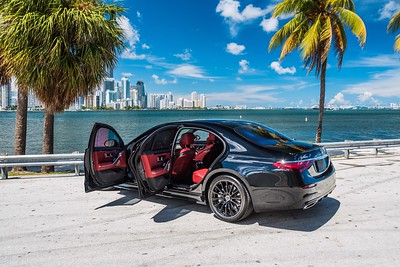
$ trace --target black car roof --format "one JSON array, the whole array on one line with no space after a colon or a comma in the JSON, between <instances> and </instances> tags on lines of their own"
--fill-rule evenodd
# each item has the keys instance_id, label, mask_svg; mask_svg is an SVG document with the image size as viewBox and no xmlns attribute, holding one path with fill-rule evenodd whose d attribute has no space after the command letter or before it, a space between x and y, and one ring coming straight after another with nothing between
<instances>
[{"instance_id":1,"label":"black car roof","mask_svg":"<svg viewBox=\"0 0 400 267\"><path fill-rule=\"evenodd\" d=\"M238 126L245 125L243 124L256 123L249 121L245 120L225 119L196 119L194 120L185 120L166 123L165 124L165 125L174 124L190 124L212 126L221 126L230 128L234 128Z\"/></svg>"}]
</instances>

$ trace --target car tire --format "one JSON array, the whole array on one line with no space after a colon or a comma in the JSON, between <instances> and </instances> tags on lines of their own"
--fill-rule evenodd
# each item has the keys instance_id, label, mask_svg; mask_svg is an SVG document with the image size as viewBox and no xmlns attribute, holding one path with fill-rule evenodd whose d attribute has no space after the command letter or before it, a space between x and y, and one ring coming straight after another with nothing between
<instances>
[{"instance_id":1,"label":"car tire","mask_svg":"<svg viewBox=\"0 0 400 267\"><path fill-rule=\"evenodd\" d=\"M209 206L215 216L221 220L228 222L236 222L241 220L245 218L250 215L253 210L251 199L250 195L245 187L237 178L227 175L217 176L214 180L212 180L207 193L207 197Z\"/></svg>"}]
</instances>

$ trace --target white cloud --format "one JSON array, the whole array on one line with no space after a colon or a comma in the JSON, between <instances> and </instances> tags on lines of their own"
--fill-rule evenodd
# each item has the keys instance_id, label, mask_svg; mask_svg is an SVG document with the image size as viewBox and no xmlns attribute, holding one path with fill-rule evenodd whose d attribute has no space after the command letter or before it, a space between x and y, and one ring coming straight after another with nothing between
<instances>
[{"instance_id":1,"label":"white cloud","mask_svg":"<svg viewBox=\"0 0 400 267\"><path fill-rule=\"evenodd\" d=\"M167 80L163 78L161 80L160 77L158 75L154 74L153 73L152 77L154 80L156 84L161 85L165 85L169 83L172 84L177 84L177 79L175 78L171 81L167 81Z\"/></svg>"},{"instance_id":2,"label":"white cloud","mask_svg":"<svg viewBox=\"0 0 400 267\"><path fill-rule=\"evenodd\" d=\"M279 27L279 23L277 18L273 18L267 19L264 18L262 22L260 24L265 32L269 33L272 32L277 31L278 27Z\"/></svg>"},{"instance_id":3,"label":"white cloud","mask_svg":"<svg viewBox=\"0 0 400 267\"><path fill-rule=\"evenodd\" d=\"M210 77L206 76L204 70L197 66L192 65L188 64L182 64L184 65L179 65L177 66L173 69L168 72L170 74L174 75L189 78L209 79L213 77Z\"/></svg>"},{"instance_id":4,"label":"white cloud","mask_svg":"<svg viewBox=\"0 0 400 267\"><path fill-rule=\"evenodd\" d=\"M260 18L269 13L273 10L273 5L268 6L264 9L258 7L254 7L252 3L248 5L241 11L239 10L240 2L236 0L220 0L216 8L216 12L219 13L223 17L230 27L230 31L232 36L236 36L238 31L238 26L239 24L247 22Z\"/></svg>"},{"instance_id":5,"label":"white cloud","mask_svg":"<svg viewBox=\"0 0 400 267\"><path fill-rule=\"evenodd\" d=\"M372 99L373 99L373 94L370 92L364 92L364 93L358 96L358 100L363 103L368 102Z\"/></svg>"},{"instance_id":6,"label":"white cloud","mask_svg":"<svg viewBox=\"0 0 400 267\"><path fill-rule=\"evenodd\" d=\"M344 63L346 67L374 67L372 68L381 67L400 67L400 61L397 55L393 54L383 54L381 55L361 58L357 60L348 61L348 64Z\"/></svg>"},{"instance_id":7,"label":"white cloud","mask_svg":"<svg viewBox=\"0 0 400 267\"><path fill-rule=\"evenodd\" d=\"M227 52L232 54L235 55L239 55L244 51L246 47L243 45L239 45L236 43L232 42L228 44L227 45L226 50Z\"/></svg>"},{"instance_id":8,"label":"white cloud","mask_svg":"<svg viewBox=\"0 0 400 267\"><path fill-rule=\"evenodd\" d=\"M240 69L237 71L242 74L243 74L248 72L249 70L249 61L248 61L244 59L239 62Z\"/></svg>"},{"instance_id":9,"label":"white cloud","mask_svg":"<svg viewBox=\"0 0 400 267\"><path fill-rule=\"evenodd\" d=\"M207 93L207 98L215 102L225 102L229 99L233 105L246 103L247 104L262 104L266 105L268 103L276 103L280 102L281 104L284 100L276 97L277 92L275 91L276 87L269 86L251 85L245 85L243 86L239 86L228 92L221 92Z\"/></svg>"},{"instance_id":10,"label":"white cloud","mask_svg":"<svg viewBox=\"0 0 400 267\"><path fill-rule=\"evenodd\" d=\"M136 45L139 41L140 40L140 36L138 32L131 24L128 18L124 16L120 16L117 20L119 25L123 31L125 35L127 42L127 46L125 50L121 53L121 57L123 58L134 59L144 59L146 55L137 55L136 50Z\"/></svg>"},{"instance_id":11,"label":"white cloud","mask_svg":"<svg viewBox=\"0 0 400 267\"><path fill-rule=\"evenodd\" d=\"M344 94L340 92L336 94L334 98L330 100L328 104L331 105L349 105L350 103L349 101L345 100Z\"/></svg>"},{"instance_id":12,"label":"white cloud","mask_svg":"<svg viewBox=\"0 0 400 267\"><path fill-rule=\"evenodd\" d=\"M395 1L392 0L385 4L383 8L379 9L379 16L378 20L389 19L399 10L400 10L400 4Z\"/></svg>"},{"instance_id":13,"label":"white cloud","mask_svg":"<svg viewBox=\"0 0 400 267\"><path fill-rule=\"evenodd\" d=\"M275 61L270 64L270 68L274 70L274 71L280 75L285 74L295 74L296 72L296 68L293 66L289 68L283 68L280 63L280 62Z\"/></svg>"},{"instance_id":14,"label":"white cloud","mask_svg":"<svg viewBox=\"0 0 400 267\"><path fill-rule=\"evenodd\" d=\"M158 76L154 74L153 73L152 78L155 80L156 84L160 84L164 85L168 83L166 79L162 78L164 79L159 79L159 76Z\"/></svg>"},{"instance_id":15,"label":"white cloud","mask_svg":"<svg viewBox=\"0 0 400 267\"><path fill-rule=\"evenodd\" d=\"M123 72L121 75L124 77L130 77L134 76L132 73L128 72Z\"/></svg>"},{"instance_id":16,"label":"white cloud","mask_svg":"<svg viewBox=\"0 0 400 267\"><path fill-rule=\"evenodd\" d=\"M141 46L143 50L147 50L150 49L150 46L145 43L143 44L141 45L143 46Z\"/></svg>"},{"instance_id":17,"label":"white cloud","mask_svg":"<svg viewBox=\"0 0 400 267\"><path fill-rule=\"evenodd\" d=\"M190 60L192 56L191 54L191 50L190 49L186 49L182 52L184 53L174 54L174 56L183 60L186 61Z\"/></svg>"},{"instance_id":18,"label":"white cloud","mask_svg":"<svg viewBox=\"0 0 400 267\"><path fill-rule=\"evenodd\" d=\"M351 94L363 95L367 92L372 95L380 97L395 97L400 98L400 89L399 91L400 78L399 74L400 72L400 68L390 70L373 74L365 82L354 84L348 85L344 91L345 92ZM368 95L365 95L363 99L363 96L360 100L364 99Z\"/></svg>"}]
</instances>

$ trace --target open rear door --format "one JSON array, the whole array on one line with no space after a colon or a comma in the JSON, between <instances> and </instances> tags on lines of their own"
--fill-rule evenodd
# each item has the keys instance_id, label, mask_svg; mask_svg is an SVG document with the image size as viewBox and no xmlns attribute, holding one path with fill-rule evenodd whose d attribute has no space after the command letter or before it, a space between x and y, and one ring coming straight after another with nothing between
<instances>
[{"instance_id":1,"label":"open rear door","mask_svg":"<svg viewBox=\"0 0 400 267\"><path fill-rule=\"evenodd\" d=\"M85 186L85 192L88 192L116 185L126 182L127 176L127 152L123 141L117 132L109 125L98 123L94 124L90 137L88 147L85 151L84 161L85 179L84 188Z\"/></svg>"}]
</instances>

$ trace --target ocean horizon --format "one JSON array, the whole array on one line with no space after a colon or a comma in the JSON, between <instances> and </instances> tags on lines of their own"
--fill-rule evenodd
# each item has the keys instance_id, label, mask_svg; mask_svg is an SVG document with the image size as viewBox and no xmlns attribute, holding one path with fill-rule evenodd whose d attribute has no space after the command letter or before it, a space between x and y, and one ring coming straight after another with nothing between
<instances>
[{"instance_id":1,"label":"ocean horizon","mask_svg":"<svg viewBox=\"0 0 400 267\"><path fill-rule=\"evenodd\" d=\"M255 121L264 124L297 140L314 142L318 116L318 110L288 109L267 109L263 110L147 110L113 111L82 111L66 112L55 115L54 153L70 153L76 151L83 153L86 147L92 127L95 122L105 123L114 127L122 137L125 143L127 143L144 131L158 124L167 122L196 119L238 119ZM324 114L324 120L322 142L338 142L346 140L400 139L400 110L327 110ZM41 154L43 125L43 111L28 112L27 146L26 154ZM0 153L13 154L15 119L15 112L0 112Z\"/></svg>"}]
</instances>

